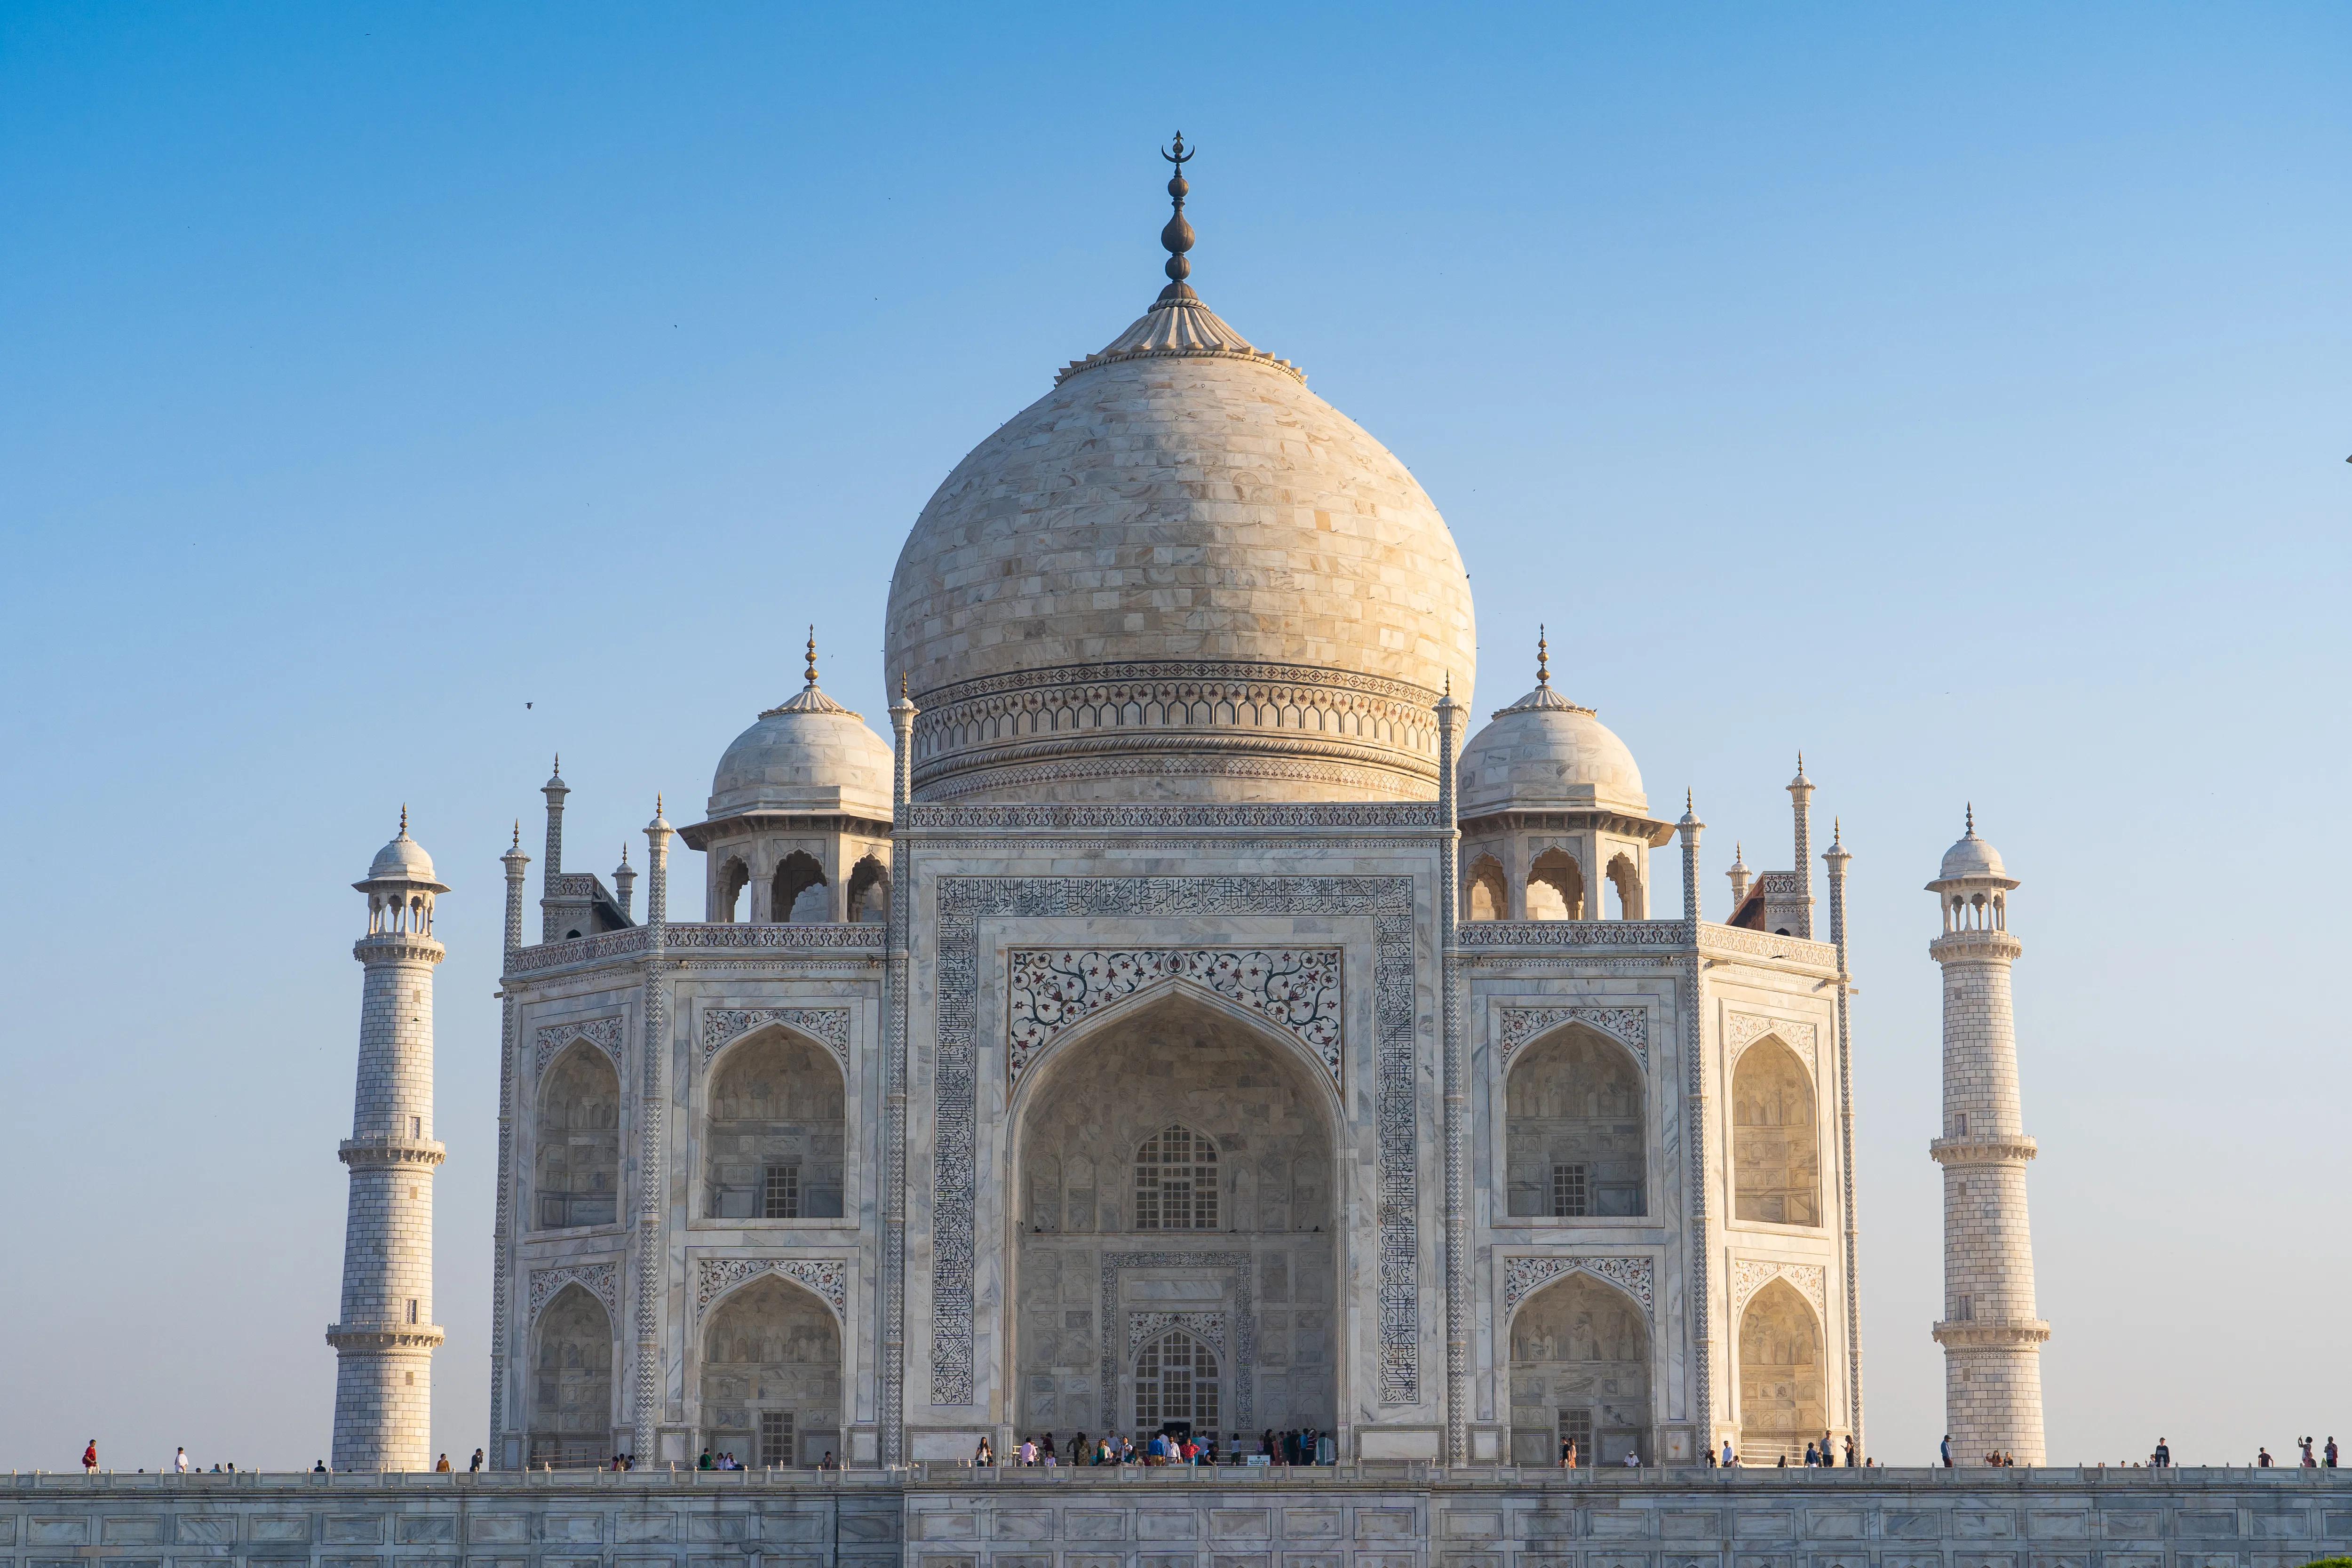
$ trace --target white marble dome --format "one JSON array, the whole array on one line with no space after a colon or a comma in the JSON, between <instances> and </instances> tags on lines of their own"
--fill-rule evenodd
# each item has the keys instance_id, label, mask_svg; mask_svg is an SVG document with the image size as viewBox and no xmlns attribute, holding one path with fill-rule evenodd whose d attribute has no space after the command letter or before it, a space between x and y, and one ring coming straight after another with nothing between
<instances>
[{"instance_id":1,"label":"white marble dome","mask_svg":"<svg viewBox=\"0 0 2352 1568\"><path fill-rule=\"evenodd\" d=\"M765 711L728 746L715 772L707 811L711 819L755 811L853 814L886 823L891 819L893 757L890 746L864 723L860 716L824 695L812 677L805 688L788 701Z\"/></svg>"},{"instance_id":2,"label":"white marble dome","mask_svg":"<svg viewBox=\"0 0 2352 1568\"><path fill-rule=\"evenodd\" d=\"M1938 881L1946 881L1971 878L2009 879L1999 851L1974 831L1971 809L1967 833L1945 853L1939 868Z\"/></svg>"},{"instance_id":3,"label":"white marble dome","mask_svg":"<svg viewBox=\"0 0 2352 1568\"><path fill-rule=\"evenodd\" d=\"M1541 678L1536 689L1502 710L1465 744L1457 767L1459 814L1465 818L1507 810L1613 810L1646 818L1648 808L1641 775L1631 751L1591 710L1568 702Z\"/></svg>"},{"instance_id":4,"label":"white marble dome","mask_svg":"<svg viewBox=\"0 0 2352 1568\"><path fill-rule=\"evenodd\" d=\"M409 837L406 828L406 815L404 809L400 831L395 837L376 853L369 868L368 881L402 880L430 884L436 883L435 866L430 857L416 841Z\"/></svg>"},{"instance_id":5,"label":"white marble dome","mask_svg":"<svg viewBox=\"0 0 2352 1568\"><path fill-rule=\"evenodd\" d=\"M1447 683L1466 701L1475 668L1473 605L1463 562L1441 515L1402 461L1307 387L1296 368L1255 349L1186 290L1162 300L1101 353L1066 368L1054 390L999 428L960 463L926 505L903 548L892 580L885 639L887 689L906 679L918 706L913 781L918 799L1146 800L1434 798L1436 773L1433 704Z\"/></svg>"}]
</instances>

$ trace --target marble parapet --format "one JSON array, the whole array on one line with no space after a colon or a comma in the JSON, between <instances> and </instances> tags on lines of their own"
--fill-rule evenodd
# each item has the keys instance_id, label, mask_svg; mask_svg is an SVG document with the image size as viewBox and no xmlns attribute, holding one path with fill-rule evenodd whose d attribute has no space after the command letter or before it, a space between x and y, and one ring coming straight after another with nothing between
<instances>
[{"instance_id":1,"label":"marble parapet","mask_svg":"<svg viewBox=\"0 0 2352 1568\"><path fill-rule=\"evenodd\" d=\"M910 1565L917 1568L2289 1568L2352 1550L2352 1472L2287 1468L1558 1471L1370 1464L1305 1469L1056 1469L757 1472L16 1476L0 1498L0 1566L249 1563L281 1568L401 1568L402 1564L691 1568L703 1563Z\"/></svg>"}]
</instances>

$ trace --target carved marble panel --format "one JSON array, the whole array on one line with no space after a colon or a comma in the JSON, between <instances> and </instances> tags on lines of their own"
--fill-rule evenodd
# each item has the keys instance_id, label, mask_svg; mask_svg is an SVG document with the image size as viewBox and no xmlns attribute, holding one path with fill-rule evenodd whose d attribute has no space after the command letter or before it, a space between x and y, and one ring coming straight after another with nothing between
<instances>
[{"instance_id":1,"label":"carved marble panel","mask_svg":"<svg viewBox=\"0 0 2352 1568\"><path fill-rule=\"evenodd\" d=\"M1825 1325L1827 1321L1826 1272L1822 1266L1735 1257L1731 1261L1732 1310L1735 1321L1755 1292L1776 1279L1785 1279L1811 1302Z\"/></svg>"},{"instance_id":2,"label":"carved marble panel","mask_svg":"<svg viewBox=\"0 0 2352 1568\"><path fill-rule=\"evenodd\" d=\"M806 1287L825 1300L837 1318L845 1318L847 1264L835 1258L698 1258L695 1276L695 1310L699 1318L717 1300L756 1277L772 1273Z\"/></svg>"},{"instance_id":3,"label":"carved marble panel","mask_svg":"<svg viewBox=\"0 0 2352 1568\"><path fill-rule=\"evenodd\" d=\"M1506 1258L1504 1315L1506 1320L1529 1294L1569 1273L1586 1273L1623 1289L1639 1302L1646 1317L1654 1321L1654 1263L1648 1257L1597 1257L1550 1255L1513 1257Z\"/></svg>"},{"instance_id":4,"label":"carved marble panel","mask_svg":"<svg viewBox=\"0 0 2352 1568\"><path fill-rule=\"evenodd\" d=\"M1507 1063L1519 1047L1565 1024L1573 1022L1596 1030L1628 1047L1646 1071L1649 1066L1648 1039L1648 1010L1642 1006L1559 1005L1507 1006L1501 1009L1500 1054Z\"/></svg>"},{"instance_id":5,"label":"carved marble panel","mask_svg":"<svg viewBox=\"0 0 2352 1568\"><path fill-rule=\"evenodd\" d=\"M1809 1072L1817 1072L1817 1027L1813 1023L1768 1017L1742 1013L1729 1014L1726 1028L1726 1066L1735 1065L1742 1053L1757 1040L1769 1034L1786 1043L1805 1064Z\"/></svg>"},{"instance_id":6,"label":"carved marble panel","mask_svg":"<svg viewBox=\"0 0 2352 1568\"><path fill-rule=\"evenodd\" d=\"M605 1053L618 1069L621 1063L624 1025L621 1017L615 1015L583 1020L570 1020L540 1027L535 1033L533 1074L542 1074L555 1056L576 1039L584 1039Z\"/></svg>"},{"instance_id":7,"label":"carved marble panel","mask_svg":"<svg viewBox=\"0 0 2352 1568\"><path fill-rule=\"evenodd\" d=\"M721 1047L752 1029L773 1022L818 1040L829 1047L837 1058L846 1062L851 1037L851 1013L847 1007L782 1007L779 1008L713 1008L703 1011L701 1026L701 1062L707 1067Z\"/></svg>"},{"instance_id":8,"label":"carved marble panel","mask_svg":"<svg viewBox=\"0 0 2352 1568\"><path fill-rule=\"evenodd\" d=\"M619 1310L617 1300L617 1266L610 1261L533 1270L530 1273L528 1293L528 1322L535 1324L547 1304L566 1286L576 1282L598 1298L617 1325Z\"/></svg>"},{"instance_id":9,"label":"carved marble panel","mask_svg":"<svg viewBox=\"0 0 2352 1568\"><path fill-rule=\"evenodd\" d=\"M1108 1005L1150 986L1171 982L1192 984L1236 1004L1306 1045L1337 1082L1341 1075L1343 953L1339 949L1023 949L1008 952L1007 1081L1015 1081L1035 1057L1062 1032Z\"/></svg>"}]
</instances>

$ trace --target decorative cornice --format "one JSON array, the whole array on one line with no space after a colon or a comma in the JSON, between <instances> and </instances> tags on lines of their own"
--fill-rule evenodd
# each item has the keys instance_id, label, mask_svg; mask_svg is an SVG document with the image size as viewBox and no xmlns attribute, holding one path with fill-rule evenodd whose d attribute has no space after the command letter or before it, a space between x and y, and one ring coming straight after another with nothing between
<instances>
[{"instance_id":1,"label":"decorative cornice","mask_svg":"<svg viewBox=\"0 0 2352 1568\"><path fill-rule=\"evenodd\" d=\"M678 836L689 847L699 850L740 838L769 834L847 835L887 840L892 830L888 819L855 812L801 813L753 808L736 813L724 814L677 828Z\"/></svg>"},{"instance_id":2,"label":"decorative cornice","mask_svg":"<svg viewBox=\"0 0 2352 1568\"><path fill-rule=\"evenodd\" d=\"M446 1146L436 1141L383 1136L372 1136L344 1140L338 1148L339 1159L348 1166L402 1166L436 1167L446 1160Z\"/></svg>"},{"instance_id":3,"label":"decorative cornice","mask_svg":"<svg viewBox=\"0 0 2352 1568\"><path fill-rule=\"evenodd\" d=\"M1464 948L1476 950L1523 948L1560 949L1687 948L1690 944L1689 927L1681 921L1464 921L1458 928L1458 942Z\"/></svg>"},{"instance_id":4,"label":"decorative cornice","mask_svg":"<svg viewBox=\"0 0 2352 1568\"><path fill-rule=\"evenodd\" d=\"M800 924L670 922L663 926L665 950L672 953L756 949L845 950L882 953L886 932L882 926L849 923ZM581 964L641 957L651 950L651 927L637 927L592 937L549 942L518 950L509 960L509 974L520 974Z\"/></svg>"},{"instance_id":5,"label":"decorative cornice","mask_svg":"<svg viewBox=\"0 0 2352 1568\"><path fill-rule=\"evenodd\" d=\"M1543 1287L1570 1274L1584 1273L1620 1288L1634 1298L1647 1318L1654 1319L1654 1261L1648 1257L1632 1256L1592 1257L1554 1254L1539 1256L1511 1256L1505 1258L1504 1314L1506 1321L1526 1299Z\"/></svg>"},{"instance_id":6,"label":"decorative cornice","mask_svg":"<svg viewBox=\"0 0 2352 1568\"><path fill-rule=\"evenodd\" d=\"M604 1052L617 1068L622 1066L624 1022L616 1014L591 1018L563 1021L541 1026L536 1030L533 1075L542 1074L555 1056L576 1040L584 1040Z\"/></svg>"},{"instance_id":7,"label":"decorative cornice","mask_svg":"<svg viewBox=\"0 0 2352 1568\"><path fill-rule=\"evenodd\" d=\"M1928 1144L1931 1159L1941 1164L2000 1163L2030 1161L2038 1156L2038 1145L2033 1138L2021 1133L2011 1137L1937 1138Z\"/></svg>"},{"instance_id":8,"label":"decorative cornice","mask_svg":"<svg viewBox=\"0 0 2352 1568\"><path fill-rule=\"evenodd\" d=\"M958 805L919 803L907 807L908 827L917 831L986 833L1029 830L1199 830L1208 832L1292 830L1444 830L1434 802L1370 802L1366 803L1258 803L1170 805L1005 804Z\"/></svg>"},{"instance_id":9,"label":"decorative cornice","mask_svg":"<svg viewBox=\"0 0 2352 1568\"><path fill-rule=\"evenodd\" d=\"M943 770L922 783L928 799L943 800L986 791L1040 791L1045 786L1107 779L1221 778L1319 784L1405 798L1434 784L1434 770L1394 769L1379 759L1365 766L1361 758L1336 757L1326 751L1282 743L1234 742L1206 739L1169 743L1108 744L1073 743L1055 747L1037 760L1007 763L1001 759Z\"/></svg>"},{"instance_id":10,"label":"decorative cornice","mask_svg":"<svg viewBox=\"0 0 2352 1568\"><path fill-rule=\"evenodd\" d=\"M2003 1321L1938 1321L1933 1325L1932 1336L1937 1343L1953 1348L2001 1349L2036 1348L2051 1337L2051 1329L2046 1320Z\"/></svg>"},{"instance_id":11,"label":"decorative cornice","mask_svg":"<svg viewBox=\"0 0 2352 1568\"><path fill-rule=\"evenodd\" d=\"M807 1289L824 1301L839 1320L846 1317L847 1263L840 1259L789 1258L698 1258L695 1277L695 1306L698 1318L707 1312L713 1304L740 1286L759 1277L772 1274Z\"/></svg>"},{"instance_id":12,"label":"decorative cornice","mask_svg":"<svg viewBox=\"0 0 2352 1568\"><path fill-rule=\"evenodd\" d=\"M435 1325L361 1326L331 1324L325 1331L326 1341L339 1352L355 1351L365 1352L430 1351L439 1346L446 1337L443 1329Z\"/></svg>"},{"instance_id":13,"label":"decorative cornice","mask_svg":"<svg viewBox=\"0 0 2352 1568\"><path fill-rule=\"evenodd\" d=\"M830 1007L709 1008L701 1015L701 1062L707 1067L721 1047L756 1028L773 1023L821 1042L845 1063L851 1038L851 1010L845 1006Z\"/></svg>"},{"instance_id":14,"label":"decorative cornice","mask_svg":"<svg viewBox=\"0 0 2352 1568\"><path fill-rule=\"evenodd\" d=\"M1339 949L1017 949L1007 953L1007 1079L1014 1081L1054 1038L1093 1014L1139 991L1160 985L1189 985L1236 1004L1297 1040L1315 1055L1336 1083L1341 1079L1343 952Z\"/></svg>"},{"instance_id":15,"label":"decorative cornice","mask_svg":"<svg viewBox=\"0 0 2352 1568\"><path fill-rule=\"evenodd\" d=\"M1499 1045L1501 1059L1507 1063L1520 1047L1566 1024L1579 1024L1606 1036L1631 1049L1646 1073L1648 1067L1648 1008L1638 1005L1559 1005L1536 1006L1505 1005L1500 1010Z\"/></svg>"},{"instance_id":16,"label":"decorative cornice","mask_svg":"<svg viewBox=\"0 0 2352 1568\"><path fill-rule=\"evenodd\" d=\"M1835 950L1832 944L1704 921L1698 925L1698 946L1705 955L1777 960L1808 970L1833 975L1837 969Z\"/></svg>"},{"instance_id":17,"label":"decorative cornice","mask_svg":"<svg viewBox=\"0 0 2352 1568\"><path fill-rule=\"evenodd\" d=\"M580 1284L603 1304L616 1325L619 1318L617 1264L610 1261L566 1266L533 1270L530 1274L527 1323L535 1324L546 1306L566 1285Z\"/></svg>"},{"instance_id":18,"label":"decorative cornice","mask_svg":"<svg viewBox=\"0 0 2352 1568\"><path fill-rule=\"evenodd\" d=\"M1654 847L1661 847L1674 837L1674 823L1602 807L1535 810L1514 806L1484 811L1465 808L1461 820L1465 856L1473 852L1468 841L1499 837L1515 832L1545 831L1556 832L1604 831L1643 839Z\"/></svg>"}]
</instances>

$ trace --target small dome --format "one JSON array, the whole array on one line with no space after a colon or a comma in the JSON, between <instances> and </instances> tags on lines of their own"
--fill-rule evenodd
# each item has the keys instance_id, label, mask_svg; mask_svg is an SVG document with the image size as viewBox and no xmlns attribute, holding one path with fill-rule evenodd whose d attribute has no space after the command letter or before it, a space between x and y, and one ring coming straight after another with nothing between
<instances>
[{"instance_id":1,"label":"small dome","mask_svg":"<svg viewBox=\"0 0 2352 1568\"><path fill-rule=\"evenodd\" d=\"M1938 874L1938 880L1953 880L1965 878L2009 879L2000 854L1990 844L1976 834L1971 822L1969 831L1944 854Z\"/></svg>"},{"instance_id":2,"label":"small dome","mask_svg":"<svg viewBox=\"0 0 2352 1568\"><path fill-rule=\"evenodd\" d=\"M398 880L421 884L441 890L431 857L407 833L406 811L404 806L399 833L373 858L366 882Z\"/></svg>"},{"instance_id":3,"label":"small dome","mask_svg":"<svg viewBox=\"0 0 2352 1568\"><path fill-rule=\"evenodd\" d=\"M1492 721L1467 742L1458 764L1459 813L1464 818L1507 809L1604 809L1646 817L1648 807L1639 770L1628 747L1589 710L1570 703L1550 689L1547 675L1533 691L1493 715Z\"/></svg>"},{"instance_id":4,"label":"small dome","mask_svg":"<svg viewBox=\"0 0 2352 1568\"><path fill-rule=\"evenodd\" d=\"M886 822L891 818L893 761L892 749L854 713L822 693L812 677L806 688L788 701L764 712L726 749L715 773L707 811L712 819L760 810L803 814L841 812Z\"/></svg>"}]
</instances>

